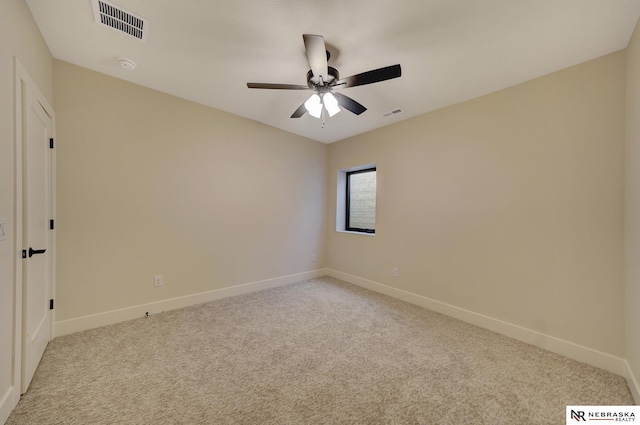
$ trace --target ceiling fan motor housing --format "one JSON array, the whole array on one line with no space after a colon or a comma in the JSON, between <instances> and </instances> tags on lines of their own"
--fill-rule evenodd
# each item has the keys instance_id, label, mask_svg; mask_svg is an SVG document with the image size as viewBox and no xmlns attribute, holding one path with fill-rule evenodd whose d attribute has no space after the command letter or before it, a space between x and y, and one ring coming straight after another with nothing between
<instances>
[{"instance_id":1,"label":"ceiling fan motor housing","mask_svg":"<svg viewBox=\"0 0 640 425\"><path fill-rule=\"evenodd\" d=\"M323 76L323 80L322 84L319 82L317 83L312 80L314 79L312 70L309 70L307 74L307 82L309 87L313 89L318 89L326 85L329 87L339 80L339 74L338 70L328 65L327 69L329 74L327 77Z\"/></svg>"}]
</instances>

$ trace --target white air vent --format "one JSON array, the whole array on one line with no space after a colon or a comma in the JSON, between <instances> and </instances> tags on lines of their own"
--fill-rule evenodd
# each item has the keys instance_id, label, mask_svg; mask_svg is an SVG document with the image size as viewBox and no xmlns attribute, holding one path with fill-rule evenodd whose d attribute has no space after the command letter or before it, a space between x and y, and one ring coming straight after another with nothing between
<instances>
[{"instance_id":1,"label":"white air vent","mask_svg":"<svg viewBox=\"0 0 640 425\"><path fill-rule=\"evenodd\" d=\"M146 41L148 30L148 20L140 16L127 11L115 4L105 0L92 0L95 19L97 23L107 26L142 41Z\"/></svg>"},{"instance_id":2,"label":"white air vent","mask_svg":"<svg viewBox=\"0 0 640 425\"><path fill-rule=\"evenodd\" d=\"M390 116L399 114L403 112L403 110L399 108L396 109L391 111L383 114L383 117L388 117Z\"/></svg>"}]
</instances>

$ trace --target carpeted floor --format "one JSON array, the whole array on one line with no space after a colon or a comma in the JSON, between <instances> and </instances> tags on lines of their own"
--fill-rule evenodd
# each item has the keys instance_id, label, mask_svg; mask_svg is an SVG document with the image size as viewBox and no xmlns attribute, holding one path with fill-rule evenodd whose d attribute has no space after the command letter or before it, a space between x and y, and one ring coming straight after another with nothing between
<instances>
[{"instance_id":1,"label":"carpeted floor","mask_svg":"<svg viewBox=\"0 0 640 425\"><path fill-rule=\"evenodd\" d=\"M365 424L565 424L565 405L626 405L634 403L624 378L447 317L331 278L321 278L168 312L57 338L50 343L30 387L10 417L7 425L28 424Z\"/></svg>"}]
</instances>

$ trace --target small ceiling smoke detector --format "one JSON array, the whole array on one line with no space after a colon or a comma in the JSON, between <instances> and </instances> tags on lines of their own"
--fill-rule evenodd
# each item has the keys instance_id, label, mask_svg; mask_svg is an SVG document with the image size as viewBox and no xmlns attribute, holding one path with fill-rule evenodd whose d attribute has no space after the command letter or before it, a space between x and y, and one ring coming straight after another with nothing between
<instances>
[{"instance_id":1,"label":"small ceiling smoke detector","mask_svg":"<svg viewBox=\"0 0 640 425\"><path fill-rule=\"evenodd\" d=\"M136 63L131 60L126 58L118 58L118 62L122 68L129 71L133 71L136 67Z\"/></svg>"}]
</instances>

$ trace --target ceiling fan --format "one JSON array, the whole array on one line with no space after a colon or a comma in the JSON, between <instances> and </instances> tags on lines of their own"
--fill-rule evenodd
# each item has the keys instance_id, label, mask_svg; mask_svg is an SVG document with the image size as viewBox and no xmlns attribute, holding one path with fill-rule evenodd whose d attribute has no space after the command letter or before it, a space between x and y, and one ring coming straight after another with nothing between
<instances>
[{"instance_id":1,"label":"ceiling fan","mask_svg":"<svg viewBox=\"0 0 640 425\"><path fill-rule=\"evenodd\" d=\"M357 115L362 113L368 109L351 98L339 92L334 92L333 89L354 87L401 77L401 68L399 64L385 67L365 72L341 79L338 72L335 68L328 66L328 61L330 54L326 49L323 35L303 34L303 38L308 61L311 68L307 74L307 85L280 84L274 83L247 83L247 88L258 89L309 90L316 91L311 97L296 109L290 118L300 118L307 112L318 119L327 112L330 117L339 112L341 107Z\"/></svg>"}]
</instances>

